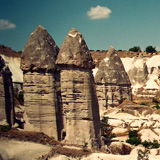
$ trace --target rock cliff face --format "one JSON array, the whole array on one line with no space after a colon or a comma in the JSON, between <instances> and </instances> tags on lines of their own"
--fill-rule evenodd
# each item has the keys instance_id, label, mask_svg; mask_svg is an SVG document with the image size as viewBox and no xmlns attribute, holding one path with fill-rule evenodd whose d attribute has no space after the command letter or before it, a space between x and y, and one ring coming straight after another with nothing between
<instances>
[{"instance_id":1,"label":"rock cliff face","mask_svg":"<svg viewBox=\"0 0 160 160\"><path fill-rule=\"evenodd\" d=\"M13 88L12 77L11 79L12 74L7 66L6 66L4 61L0 55L0 121L2 121L6 122L11 126L13 125L15 121L14 110L14 105Z\"/></svg>"},{"instance_id":2,"label":"rock cliff face","mask_svg":"<svg viewBox=\"0 0 160 160\"><path fill-rule=\"evenodd\" d=\"M56 63L59 67L61 71L60 73L61 83L62 108L64 129L62 134L64 139L67 143L81 145L88 144L88 147L93 148L93 147L97 148L101 148L100 131L100 125L99 108L94 85L94 80L91 69L94 67L93 61L83 37L77 30L71 29L64 41L60 49L57 59Z\"/></svg>"},{"instance_id":3,"label":"rock cliff face","mask_svg":"<svg viewBox=\"0 0 160 160\"><path fill-rule=\"evenodd\" d=\"M24 129L29 130L41 131L51 136L58 137L57 126L56 111L57 107L57 103L55 85L56 87L55 78L55 73L54 75L55 67L55 62L59 49L52 38L44 28L39 25L32 34L31 34L22 54L21 68L24 73L23 79L24 77L23 91L24 89L24 104L26 108L26 115L28 119L28 122L26 122Z\"/></svg>"},{"instance_id":4,"label":"rock cliff face","mask_svg":"<svg viewBox=\"0 0 160 160\"><path fill-rule=\"evenodd\" d=\"M105 59L100 63L99 68L96 74L95 79L96 84L97 96L99 101L100 109L101 111L105 111L106 109L110 107L114 107L118 105L125 99L132 99L131 94L131 84L128 76L120 59L116 53L113 47L110 47Z\"/></svg>"},{"instance_id":5,"label":"rock cliff face","mask_svg":"<svg viewBox=\"0 0 160 160\"><path fill-rule=\"evenodd\" d=\"M0 121L6 120L5 107L5 98L4 87L4 83L3 79L2 70L5 65L4 61L0 55L0 105L1 103L0 108Z\"/></svg>"}]
</instances>

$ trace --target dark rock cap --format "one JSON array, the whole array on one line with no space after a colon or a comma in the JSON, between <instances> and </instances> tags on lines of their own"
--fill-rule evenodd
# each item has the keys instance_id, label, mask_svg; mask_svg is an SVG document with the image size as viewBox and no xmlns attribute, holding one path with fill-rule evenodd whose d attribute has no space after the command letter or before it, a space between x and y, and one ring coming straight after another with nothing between
<instances>
[{"instance_id":1,"label":"dark rock cap","mask_svg":"<svg viewBox=\"0 0 160 160\"><path fill-rule=\"evenodd\" d=\"M95 81L97 83L103 83L119 85L131 85L127 72L125 70L122 62L118 55L116 54L115 49L111 46L108 51L107 54L106 58L103 60L101 62L97 74L96 72Z\"/></svg>"},{"instance_id":2,"label":"dark rock cap","mask_svg":"<svg viewBox=\"0 0 160 160\"><path fill-rule=\"evenodd\" d=\"M52 37L49 34L42 26L38 26L33 33L32 32L28 40L28 41L23 50L21 58L21 69L24 71L35 71L42 70L47 72L49 71L53 71L55 68L55 63L59 49Z\"/></svg>"},{"instance_id":3,"label":"dark rock cap","mask_svg":"<svg viewBox=\"0 0 160 160\"><path fill-rule=\"evenodd\" d=\"M79 32L75 29L71 29L67 35L62 45L61 46L57 59L56 64L61 65L65 65L74 66L82 68L92 69L96 66L95 65L90 53L85 41L81 33Z\"/></svg>"}]
</instances>

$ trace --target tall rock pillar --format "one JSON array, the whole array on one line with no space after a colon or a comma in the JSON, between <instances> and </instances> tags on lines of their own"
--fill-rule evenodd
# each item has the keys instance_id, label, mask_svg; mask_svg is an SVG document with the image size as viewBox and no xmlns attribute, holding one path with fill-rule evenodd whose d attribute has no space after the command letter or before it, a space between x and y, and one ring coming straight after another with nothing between
<instances>
[{"instance_id":1,"label":"tall rock pillar","mask_svg":"<svg viewBox=\"0 0 160 160\"><path fill-rule=\"evenodd\" d=\"M93 61L83 37L77 30L71 29L64 41L60 49L57 59L56 63L59 67L61 71L60 70L61 85L62 107L63 118L64 126L62 137L67 143L72 144L81 145L88 144L88 147L93 148L101 148L100 131L100 123L99 108L94 84L94 80L91 69L95 67Z\"/></svg>"},{"instance_id":2,"label":"tall rock pillar","mask_svg":"<svg viewBox=\"0 0 160 160\"><path fill-rule=\"evenodd\" d=\"M44 133L54 137L57 139L58 135L57 130L57 121L56 117L57 111L57 105L55 85L56 84L55 79L55 63L56 59L59 49L54 41L47 31L41 26L38 26L35 30L30 36L28 41L23 50L21 64L21 68L24 74L24 82L23 86L24 94L24 104L26 108L26 123L24 129L28 130L39 131L44 132Z\"/></svg>"},{"instance_id":3,"label":"tall rock pillar","mask_svg":"<svg viewBox=\"0 0 160 160\"><path fill-rule=\"evenodd\" d=\"M14 98L13 87L12 78L12 74L8 66L6 66L4 61L0 55L0 121L3 121L8 123L10 127L15 124L15 119L14 102Z\"/></svg>"}]
</instances>

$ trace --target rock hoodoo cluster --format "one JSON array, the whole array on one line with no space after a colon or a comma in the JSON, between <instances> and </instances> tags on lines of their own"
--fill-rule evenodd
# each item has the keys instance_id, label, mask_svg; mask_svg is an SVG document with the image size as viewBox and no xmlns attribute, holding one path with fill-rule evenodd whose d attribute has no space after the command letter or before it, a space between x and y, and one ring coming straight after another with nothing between
<instances>
[{"instance_id":1,"label":"rock hoodoo cluster","mask_svg":"<svg viewBox=\"0 0 160 160\"><path fill-rule=\"evenodd\" d=\"M63 140L70 144L84 145L86 143L91 148L101 148L100 129L100 125L99 108L94 84L94 80L91 69L94 67L94 63L88 49L83 37L77 30L71 29L61 47L59 54L58 53L59 50L53 39L43 27L38 26L35 31L31 34L27 43L23 51L21 65L24 75L24 82L23 86L24 94L24 104L26 108L26 115L28 119L24 129L31 130L41 131L60 140Z\"/></svg>"},{"instance_id":2,"label":"rock hoodoo cluster","mask_svg":"<svg viewBox=\"0 0 160 160\"><path fill-rule=\"evenodd\" d=\"M4 125L6 122L8 123L10 127L15 123L14 106L13 88L12 78L12 74L9 69L8 66L6 66L4 61L0 55L0 121L4 121Z\"/></svg>"},{"instance_id":3,"label":"rock hoodoo cluster","mask_svg":"<svg viewBox=\"0 0 160 160\"><path fill-rule=\"evenodd\" d=\"M108 108L118 106L124 99L128 99L130 100L132 99L131 84L128 76L125 70L121 60L116 53L113 47L110 47L108 52L106 58L100 63L99 68L95 76L96 87L99 104L101 106L100 110L103 111L104 111Z\"/></svg>"},{"instance_id":4,"label":"rock hoodoo cluster","mask_svg":"<svg viewBox=\"0 0 160 160\"><path fill-rule=\"evenodd\" d=\"M102 147L101 133L100 128L100 116L99 112L118 105L125 99L132 100L131 91L131 84L128 76L120 59L115 52L113 47L110 48L105 59L100 64L94 80L92 70L95 66L94 62L82 34L75 29L71 29L67 35L60 49L58 47L53 39L49 34L42 26L38 26L30 36L23 50L21 57L21 68L23 72L23 80L24 102L25 110L24 117L25 121L24 126L24 130L42 132L59 140L63 140L67 144L81 145L82 146L86 145L91 148L98 149ZM2 58L0 56L0 86L1 90L0 95L0 102L3 106L0 107L0 120L6 119L11 126L14 122L14 112L13 89L11 75L11 73Z\"/></svg>"}]
</instances>

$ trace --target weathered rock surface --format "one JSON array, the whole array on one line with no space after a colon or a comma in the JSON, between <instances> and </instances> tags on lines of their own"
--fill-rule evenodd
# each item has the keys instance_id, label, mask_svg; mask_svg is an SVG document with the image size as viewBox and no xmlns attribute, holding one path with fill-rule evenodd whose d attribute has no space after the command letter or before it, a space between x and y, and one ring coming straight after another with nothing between
<instances>
[{"instance_id":1,"label":"weathered rock surface","mask_svg":"<svg viewBox=\"0 0 160 160\"><path fill-rule=\"evenodd\" d=\"M24 71L47 71L47 72L55 69L55 62L59 49L52 37L49 34L42 26L38 26L35 30L30 36L28 41L23 50L22 56L21 59L21 69Z\"/></svg>"},{"instance_id":2,"label":"weathered rock surface","mask_svg":"<svg viewBox=\"0 0 160 160\"><path fill-rule=\"evenodd\" d=\"M9 69L8 66L6 66L4 61L0 55L0 121L5 121L11 126L13 125L15 121L14 110L14 103L13 90L12 75L12 74Z\"/></svg>"},{"instance_id":3,"label":"weathered rock surface","mask_svg":"<svg viewBox=\"0 0 160 160\"><path fill-rule=\"evenodd\" d=\"M133 86L137 85L139 89L141 85L141 88L147 80L148 74L148 69L146 64L144 60L142 55L139 55L139 57L135 57L133 62L133 66L128 72L129 77L132 84L132 86Z\"/></svg>"},{"instance_id":4,"label":"weathered rock surface","mask_svg":"<svg viewBox=\"0 0 160 160\"><path fill-rule=\"evenodd\" d=\"M26 123L24 129L29 130L42 131L50 136L54 136L57 140L58 135L57 126L56 112L57 106L56 92L55 87L56 86L55 79L55 73L54 75L56 57L59 49L52 38L44 28L39 25L31 35L23 51L22 57L21 68L24 73L24 82L23 86L24 94L24 104L26 108Z\"/></svg>"},{"instance_id":5,"label":"weathered rock surface","mask_svg":"<svg viewBox=\"0 0 160 160\"><path fill-rule=\"evenodd\" d=\"M129 155L132 150L134 147L131 145L127 143L117 142L112 142L110 146L109 147L110 150L112 154L117 155Z\"/></svg>"},{"instance_id":6,"label":"weathered rock surface","mask_svg":"<svg viewBox=\"0 0 160 160\"><path fill-rule=\"evenodd\" d=\"M94 67L94 64L88 50L87 46L82 36L79 32L72 28L66 37L66 38L60 49L60 51L56 62L59 66L61 71L60 73L61 81L61 86L62 106L62 110L64 118L63 123L64 121L64 130L63 134L66 142L72 144L83 145L86 143L88 147L93 148L101 148L100 131L100 125L99 108L94 85L94 80L91 69Z\"/></svg>"},{"instance_id":7,"label":"weathered rock surface","mask_svg":"<svg viewBox=\"0 0 160 160\"><path fill-rule=\"evenodd\" d=\"M106 110L106 109L110 107L114 107L118 105L125 99L132 99L131 94L131 84L128 76L120 59L116 53L113 47L110 47L106 57L103 61L101 61L100 65L95 77L96 87L98 99L100 105L100 109L102 112Z\"/></svg>"},{"instance_id":8,"label":"weathered rock surface","mask_svg":"<svg viewBox=\"0 0 160 160\"><path fill-rule=\"evenodd\" d=\"M0 108L0 121L6 120L5 105L5 96L4 87L4 83L3 79L2 70L5 65L4 61L0 55L0 105L1 103Z\"/></svg>"},{"instance_id":9,"label":"weathered rock surface","mask_svg":"<svg viewBox=\"0 0 160 160\"><path fill-rule=\"evenodd\" d=\"M79 32L75 29L72 28L66 37L60 49L60 54L59 52L58 57L56 63L60 65L67 65L74 66L82 68L93 69L95 65L93 61L87 46L83 37L80 32Z\"/></svg>"},{"instance_id":10,"label":"weathered rock surface","mask_svg":"<svg viewBox=\"0 0 160 160\"><path fill-rule=\"evenodd\" d=\"M112 108L105 112L105 116L109 117L108 118L108 124L113 127L112 133L115 134L116 134L116 141L117 139L120 141L125 141L129 138L128 135L129 131L132 130L137 130L140 137L141 141L149 141L153 142L155 138L159 143L160 141L160 133L159 135L160 129L159 130L160 124L160 114L158 110L144 105L139 105L131 102L127 100L125 100L122 104L115 108Z\"/></svg>"}]
</instances>

